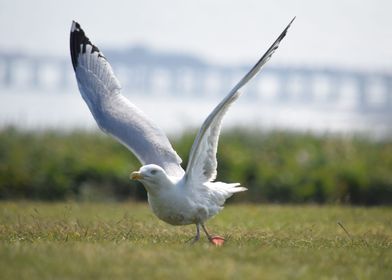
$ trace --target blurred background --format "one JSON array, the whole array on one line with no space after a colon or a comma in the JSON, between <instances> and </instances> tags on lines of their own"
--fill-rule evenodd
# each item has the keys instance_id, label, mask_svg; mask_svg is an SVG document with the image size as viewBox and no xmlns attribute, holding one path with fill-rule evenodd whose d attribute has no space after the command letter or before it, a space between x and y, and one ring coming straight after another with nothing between
<instances>
[{"instance_id":1,"label":"blurred background","mask_svg":"<svg viewBox=\"0 0 392 280\"><path fill-rule=\"evenodd\" d=\"M48 1L0 1L0 148L0 199L87 200L112 200L145 199L144 189L128 179L129 170L138 169L140 164L124 147L100 132L78 91L69 55L69 33L72 20L78 21L86 33L110 61L127 97L145 112L169 134L175 148L186 163L189 150L198 128L211 110L263 54L293 17L297 17L280 47L258 77L243 89L244 94L226 115L219 151L219 180L240 182L249 188L248 192L237 196L232 201L309 203L392 204L392 31L391 4L388 0L303 1L174 1Z\"/></svg>"}]
</instances>

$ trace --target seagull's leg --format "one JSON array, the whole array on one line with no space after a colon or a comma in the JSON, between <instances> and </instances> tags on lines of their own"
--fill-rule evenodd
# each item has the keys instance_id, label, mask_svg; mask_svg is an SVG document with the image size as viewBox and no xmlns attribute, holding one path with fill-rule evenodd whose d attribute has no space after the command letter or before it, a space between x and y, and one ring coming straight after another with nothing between
<instances>
[{"instance_id":1,"label":"seagull's leg","mask_svg":"<svg viewBox=\"0 0 392 280\"><path fill-rule=\"evenodd\" d=\"M210 241L211 237L211 236L208 232L204 224L202 224L202 225L203 230Z\"/></svg>"},{"instance_id":2,"label":"seagull's leg","mask_svg":"<svg viewBox=\"0 0 392 280\"><path fill-rule=\"evenodd\" d=\"M219 236L211 236L208 232L204 224L201 224L202 227L209 241L213 244L217 246L222 246L224 243L225 239L223 237Z\"/></svg>"},{"instance_id":3,"label":"seagull's leg","mask_svg":"<svg viewBox=\"0 0 392 280\"><path fill-rule=\"evenodd\" d=\"M197 242L198 240L199 242L200 236L200 224L197 223L196 226L196 236L192 237L191 239L187 240L187 242L191 242L191 244L193 244Z\"/></svg>"}]
</instances>

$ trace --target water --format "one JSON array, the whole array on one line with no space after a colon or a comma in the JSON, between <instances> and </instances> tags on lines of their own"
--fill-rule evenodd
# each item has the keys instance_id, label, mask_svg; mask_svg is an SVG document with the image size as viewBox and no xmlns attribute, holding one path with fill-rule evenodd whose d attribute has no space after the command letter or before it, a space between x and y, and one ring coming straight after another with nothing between
<instances>
[{"instance_id":1,"label":"water","mask_svg":"<svg viewBox=\"0 0 392 280\"><path fill-rule=\"evenodd\" d=\"M223 130L235 126L239 127L256 128L262 130L279 129L295 131L302 131L316 133L337 133L348 134L357 133L369 135L378 138L392 135L392 129L391 114L367 114L359 113L349 107L324 108L319 106L291 105L280 105L275 103L259 101L252 102L240 99L228 112L224 120ZM0 126L12 125L24 129L56 129L63 130L80 129L93 130L97 128L94 120L76 88L65 92L4 91L0 92ZM189 129L197 129L220 100L219 96L201 99L177 98L168 96L146 97L136 94L128 97L134 104L140 108L165 131L169 134L177 134Z\"/></svg>"}]
</instances>

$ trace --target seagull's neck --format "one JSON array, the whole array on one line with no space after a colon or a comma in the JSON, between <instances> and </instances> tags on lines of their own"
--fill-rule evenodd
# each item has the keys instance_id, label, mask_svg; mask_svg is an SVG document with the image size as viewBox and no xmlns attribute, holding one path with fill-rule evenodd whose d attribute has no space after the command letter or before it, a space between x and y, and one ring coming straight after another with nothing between
<instances>
[{"instance_id":1,"label":"seagull's neck","mask_svg":"<svg viewBox=\"0 0 392 280\"><path fill-rule=\"evenodd\" d=\"M166 191L171 190L176 187L179 182L180 182L182 178L181 177L167 176L162 176L158 182L143 182L143 184L148 192L148 193L152 195L156 195L162 192Z\"/></svg>"},{"instance_id":2,"label":"seagull's neck","mask_svg":"<svg viewBox=\"0 0 392 280\"><path fill-rule=\"evenodd\" d=\"M184 178L184 176L179 177L177 176L167 176L167 179L172 183L170 184L176 185L180 184L183 180Z\"/></svg>"}]
</instances>

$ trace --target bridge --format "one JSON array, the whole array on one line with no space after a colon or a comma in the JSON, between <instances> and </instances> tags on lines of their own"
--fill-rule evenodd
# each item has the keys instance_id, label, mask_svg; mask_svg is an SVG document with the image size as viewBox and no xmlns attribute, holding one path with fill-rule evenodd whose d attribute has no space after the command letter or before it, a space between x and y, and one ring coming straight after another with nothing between
<instances>
[{"instance_id":1,"label":"bridge","mask_svg":"<svg viewBox=\"0 0 392 280\"><path fill-rule=\"evenodd\" d=\"M242 98L250 102L259 101L286 104L319 105L329 107L335 107L341 104L351 104L354 109L363 112L392 112L392 73L366 72L329 68L274 66L271 62L262 70L263 74L259 76L246 87L247 94ZM174 96L178 98L193 98L226 94L243 75L247 72L251 65L233 67L208 64L201 60L192 56L166 53L157 54L147 49L138 47L120 51L116 50L107 52L107 56L126 93L156 96ZM40 91L69 92L75 85L72 66L69 59L55 57L0 53L0 93L7 89L30 91Z\"/></svg>"}]
</instances>

